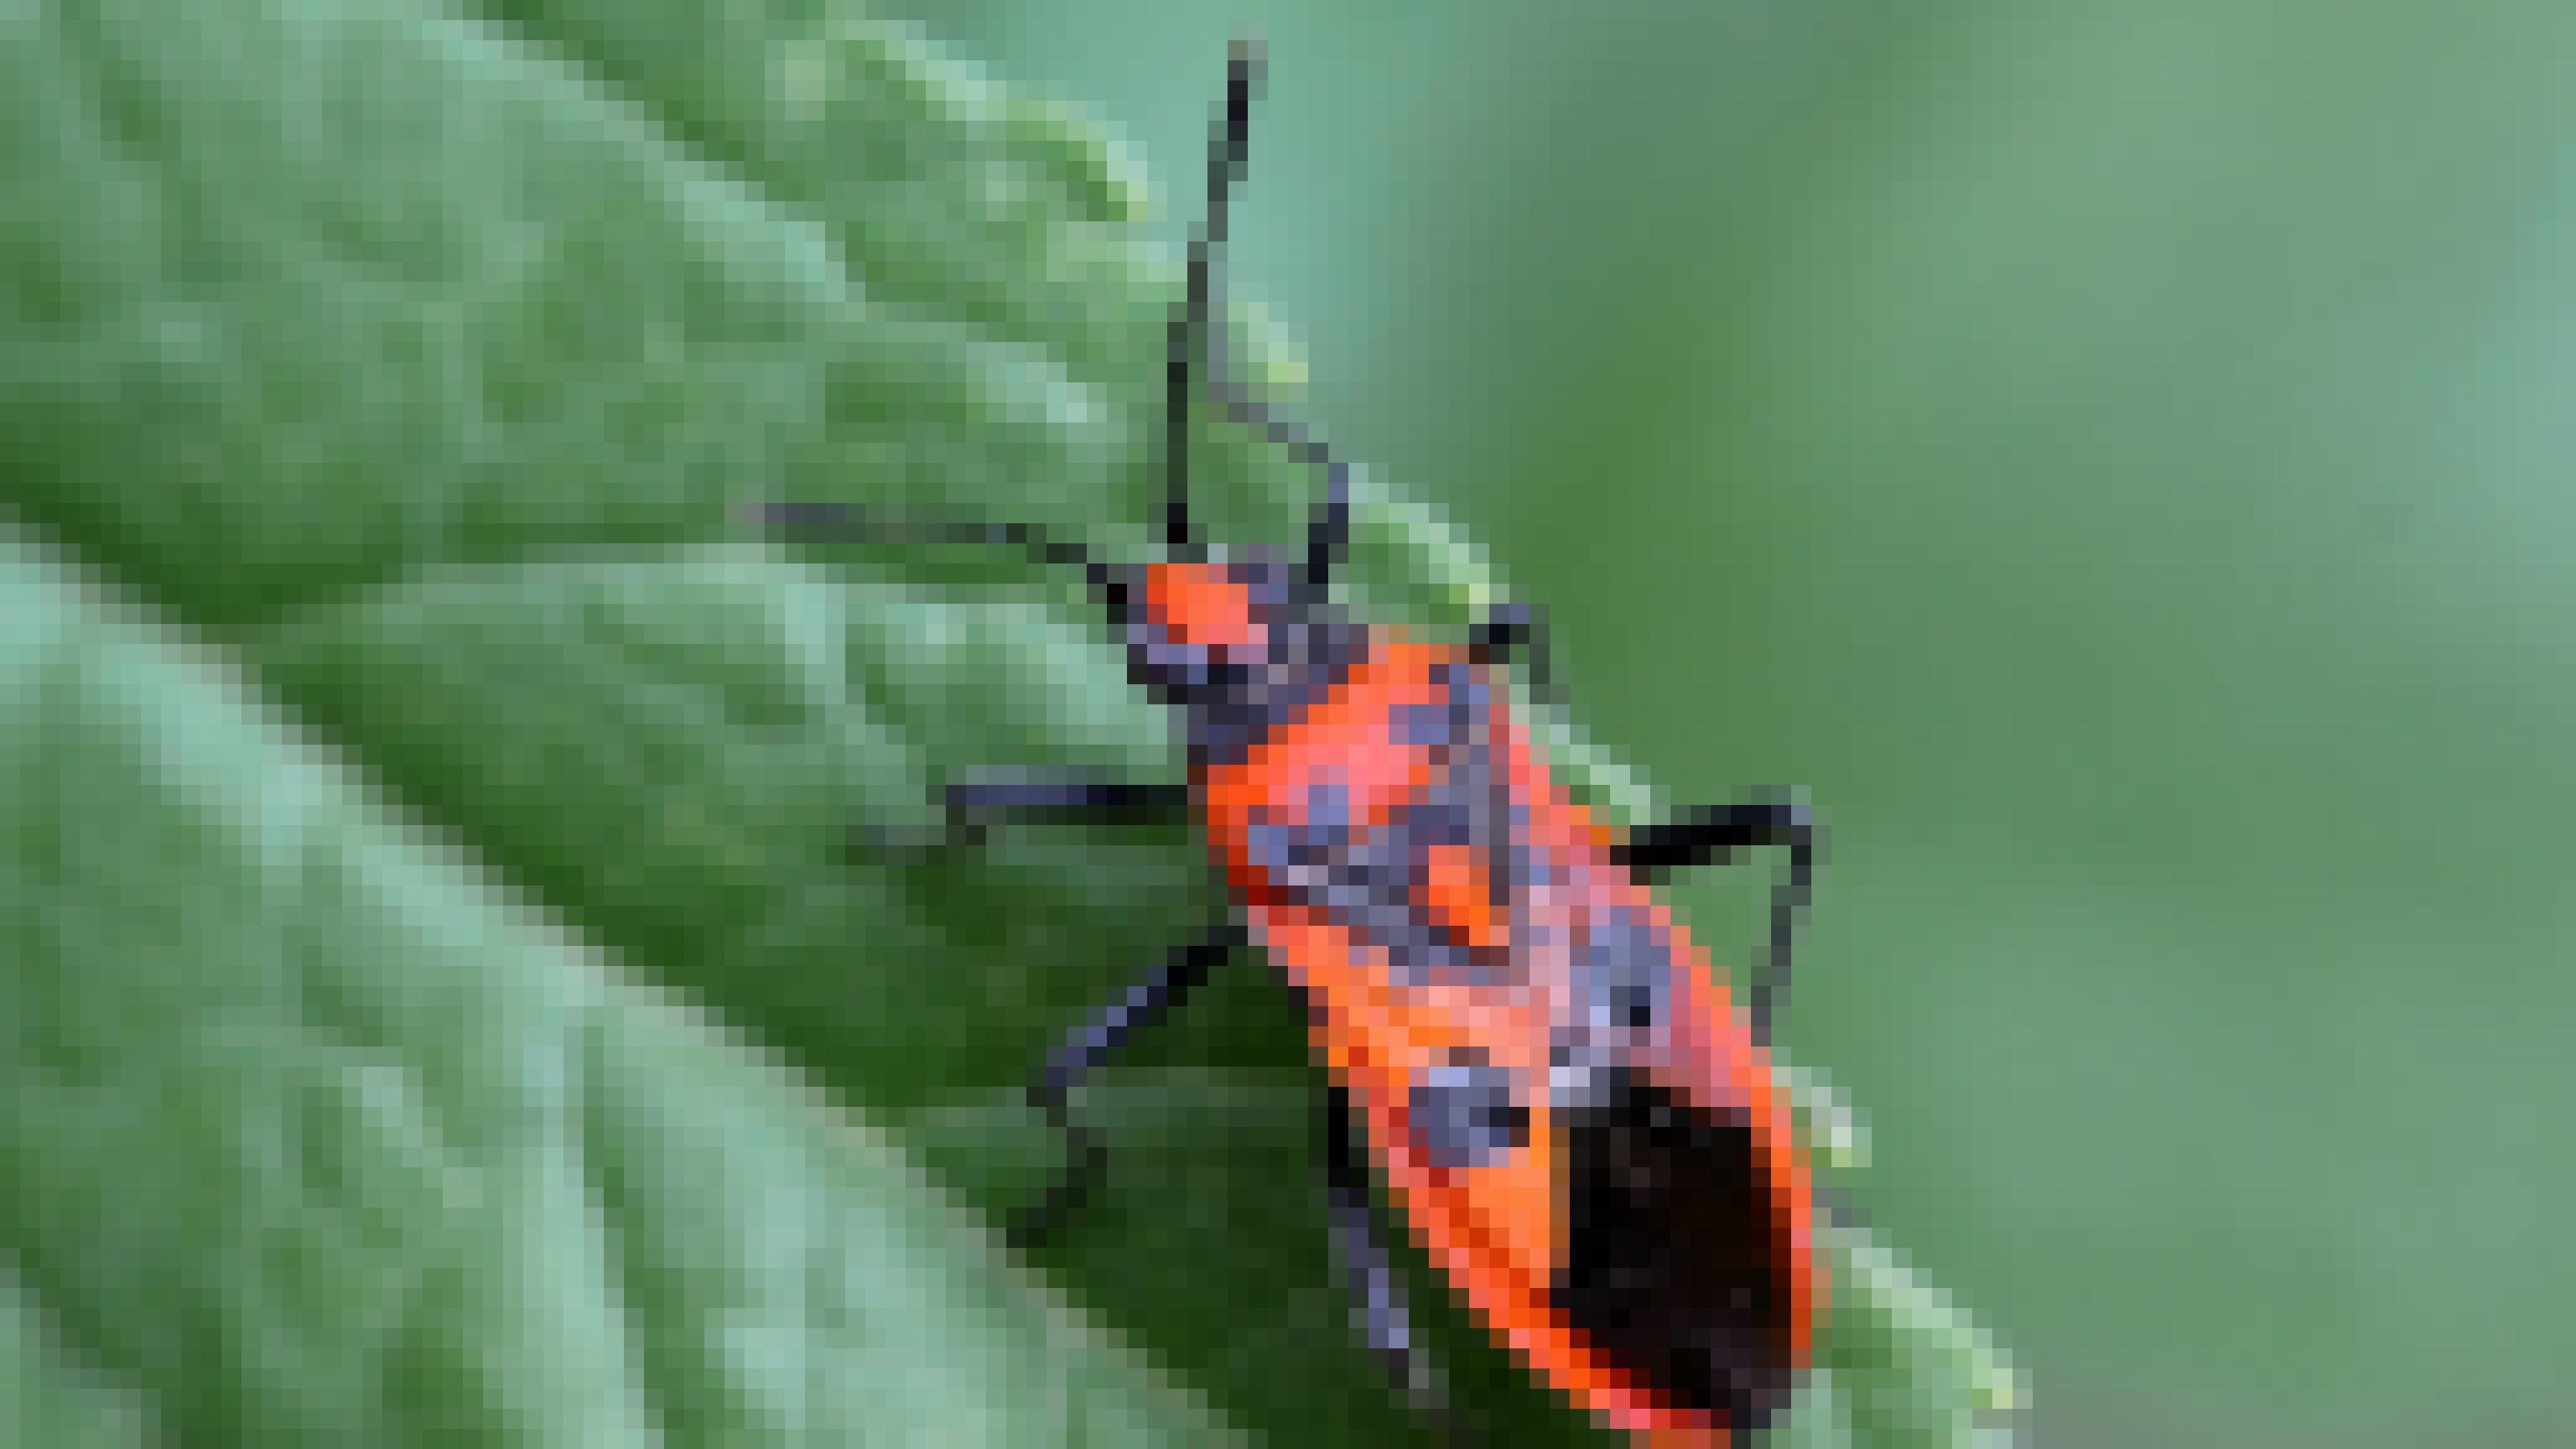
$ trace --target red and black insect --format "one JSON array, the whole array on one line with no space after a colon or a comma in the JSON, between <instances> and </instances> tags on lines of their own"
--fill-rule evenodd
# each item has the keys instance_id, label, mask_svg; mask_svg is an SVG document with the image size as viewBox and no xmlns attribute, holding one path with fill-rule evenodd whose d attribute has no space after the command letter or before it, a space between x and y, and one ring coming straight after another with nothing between
<instances>
[{"instance_id":1,"label":"red and black insect","mask_svg":"<svg viewBox=\"0 0 2576 1449\"><path fill-rule=\"evenodd\" d=\"M829 505L773 505L764 517L872 540L999 543L1077 569L1125 636L1133 678L1184 721L1187 779L1153 784L1034 772L949 782L941 801L952 836L1001 817L1093 821L1196 817L1233 891L1226 915L1077 1031L1048 1060L1031 1096L1068 1139L1068 1170L1019 1228L1044 1235L1096 1171L1097 1142L1068 1109L1075 1088L1132 1037L1171 1013L1236 946L1256 943L1308 1001L1321 1063L1333 1227L1377 1348L1412 1386L1430 1382L1367 1205L1372 1156L1418 1238L1489 1330L1606 1425L1659 1438L1714 1443L1771 1421L1808 1360L1823 1298L1808 1173L1766 1058L1769 1014L1787 980L1793 925L1808 892L1817 833L1803 805L1788 797L1699 808L1622 834L1603 828L1555 779L1509 704L1496 670L1515 662L1544 691L1544 629L1528 608L1500 606L1453 644L1355 622L1331 597L1351 526L1347 467L1302 428L1273 415L1228 380L1210 329L1212 280L1260 58L1238 42L1210 162L1207 222L1193 239L1167 359L1164 556L1117 564L1018 524L914 526ZM1324 483L1301 560L1256 547L1220 553L1192 535L1186 434L1201 365L1226 414L1318 467ZM1662 876L1758 846L1786 846L1789 866L1774 895L1769 958L1740 1014L1704 955L1649 890Z\"/></svg>"}]
</instances>

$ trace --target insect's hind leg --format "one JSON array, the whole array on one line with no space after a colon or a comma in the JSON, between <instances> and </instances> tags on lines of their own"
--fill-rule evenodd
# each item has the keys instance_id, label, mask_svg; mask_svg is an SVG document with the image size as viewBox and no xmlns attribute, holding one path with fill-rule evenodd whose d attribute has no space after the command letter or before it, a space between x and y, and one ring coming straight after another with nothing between
<instances>
[{"instance_id":1,"label":"insect's hind leg","mask_svg":"<svg viewBox=\"0 0 2576 1449\"><path fill-rule=\"evenodd\" d=\"M1365 1160L1345 1089L1329 1084L1319 1094L1325 1147L1326 1183L1334 1252L1348 1278L1351 1297L1364 1322L1368 1342L1415 1410L1440 1423L1447 1418L1445 1393L1427 1349L1415 1340L1402 1288L1370 1212Z\"/></svg>"},{"instance_id":2,"label":"insect's hind leg","mask_svg":"<svg viewBox=\"0 0 2576 1449\"><path fill-rule=\"evenodd\" d=\"M1668 820L1637 827L1611 849L1611 857L1640 881L1655 882L1676 869L1726 861L1740 849L1765 846L1785 847L1789 854L1788 870L1773 891L1770 949L1763 971L1753 980L1748 1010L1757 1038L1767 1041L1773 1009L1786 994L1797 922L1810 894L1821 829L1803 798L1781 796L1687 809Z\"/></svg>"},{"instance_id":3,"label":"insect's hind leg","mask_svg":"<svg viewBox=\"0 0 2576 1449\"><path fill-rule=\"evenodd\" d=\"M1132 984L1120 998L1099 1011L1051 1052L1044 1070L1028 1089L1031 1103L1058 1133L1065 1145L1065 1164L1044 1197L1012 1224L1011 1238L1023 1247L1042 1244L1085 1197L1097 1172L1100 1152L1096 1133L1073 1116L1069 1098L1091 1072L1111 1058L1137 1031L1160 1023L1208 977L1215 963L1244 939L1231 915L1218 926L1176 950L1156 972Z\"/></svg>"}]
</instances>

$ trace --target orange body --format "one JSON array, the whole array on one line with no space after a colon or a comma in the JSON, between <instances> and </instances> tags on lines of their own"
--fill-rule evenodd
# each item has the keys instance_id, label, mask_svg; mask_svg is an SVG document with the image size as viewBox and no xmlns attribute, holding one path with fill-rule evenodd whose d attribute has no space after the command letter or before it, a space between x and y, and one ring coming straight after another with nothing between
<instances>
[{"instance_id":1,"label":"orange body","mask_svg":"<svg viewBox=\"0 0 2576 1449\"><path fill-rule=\"evenodd\" d=\"M1679 1443L1726 1441L1722 1414L1676 1403L1568 1313L1556 1288L1579 1252L1563 1084L1607 1059L1740 1135L1738 1174L1756 1200L1696 1222L1683 1201L1653 1231L1750 1237L1703 1260L1752 1264L1735 1284L1711 1272L1709 1315L1741 1314L1720 1299L1758 1278L1768 1291L1747 1330L1763 1335L1762 1356L1793 1369L1807 1362L1823 1290L1812 1253L1809 1180L1766 1060L1704 957L1648 890L1610 859L1592 817L1555 782L1484 669L1461 652L1372 629L1365 654L1329 694L1199 780L1212 845L1262 946L1315 1007L1317 1052L1347 1090L1413 1233L1485 1322L1538 1372L1614 1427ZM1482 1155L1428 1145L1453 1115L1424 1085L1446 1070L1454 1081L1511 1083L1518 1138ZM1655 1262L1663 1244L1634 1243L1636 1262ZM1624 1007L1611 987L1644 992Z\"/></svg>"}]
</instances>

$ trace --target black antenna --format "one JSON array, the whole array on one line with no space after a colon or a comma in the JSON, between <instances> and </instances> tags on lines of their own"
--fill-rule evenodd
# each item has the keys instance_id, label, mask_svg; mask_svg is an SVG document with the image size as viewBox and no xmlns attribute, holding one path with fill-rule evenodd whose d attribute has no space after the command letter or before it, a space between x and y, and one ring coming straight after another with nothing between
<instances>
[{"instance_id":1,"label":"black antenna","mask_svg":"<svg viewBox=\"0 0 2576 1449\"><path fill-rule=\"evenodd\" d=\"M1351 530L1350 465L1309 429L1268 409L1230 374L1223 346L1211 346L1205 354L1211 385L1234 422L1255 429L1303 463L1323 471L1325 490L1310 519L1307 555L1304 570L1308 587L1319 595L1325 591L1347 555Z\"/></svg>"},{"instance_id":2,"label":"black antenna","mask_svg":"<svg viewBox=\"0 0 2576 1449\"><path fill-rule=\"evenodd\" d=\"M1015 548L1043 566L1080 568L1088 588L1115 621L1127 619L1135 570L1101 561L1080 545L1052 537L1030 524L905 518L850 505L827 502L781 502L752 505L745 510L749 522L774 531L831 535L840 541L864 545L918 546L923 545Z\"/></svg>"},{"instance_id":3,"label":"black antenna","mask_svg":"<svg viewBox=\"0 0 2576 1449\"><path fill-rule=\"evenodd\" d=\"M1205 225L1189 244L1183 311L1171 323L1166 366L1166 430L1163 463L1168 481L1165 527L1166 546L1177 554L1193 543L1188 496L1190 404L1194 396L1190 369L1206 344L1210 324L1211 270L1225 242L1231 184L1244 165L1250 105L1263 63L1262 45L1251 37L1238 37L1230 48L1226 99L1210 150Z\"/></svg>"},{"instance_id":4,"label":"black antenna","mask_svg":"<svg viewBox=\"0 0 2576 1449\"><path fill-rule=\"evenodd\" d=\"M1350 530L1350 467L1306 427L1268 410L1230 371L1223 329L1210 323L1218 305L1214 254L1225 238L1230 183L1244 165L1245 131L1251 88L1257 83L1264 57L1258 40L1241 37L1232 49L1227 104L1210 160L1209 211L1204 238L1194 238L1190 253L1186 310L1174 323L1167 369L1167 455L1171 489L1167 514L1167 543L1176 551L1190 544L1186 489L1189 368L1194 359L1205 368L1210 388L1231 420L1253 429L1324 475L1325 489L1310 522L1305 574L1308 587L1321 594L1347 555Z\"/></svg>"},{"instance_id":5,"label":"black antenna","mask_svg":"<svg viewBox=\"0 0 2576 1449\"><path fill-rule=\"evenodd\" d=\"M1082 568L1087 574L1097 572L1093 558L1082 546L1052 538L1029 524L907 519L845 504L825 502L782 502L752 505L747 511L750 522L777 531L831 535L844 542L893 546L939 545L1017 548L1042 565Z\"/></svg>"}]
</instances>

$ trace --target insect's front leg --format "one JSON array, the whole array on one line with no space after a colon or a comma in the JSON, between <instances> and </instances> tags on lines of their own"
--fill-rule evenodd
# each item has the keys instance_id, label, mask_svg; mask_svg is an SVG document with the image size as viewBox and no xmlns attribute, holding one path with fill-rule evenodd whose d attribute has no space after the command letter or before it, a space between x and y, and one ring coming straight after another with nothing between
<instances>
[{"instance_id":1,"label":"insect's front leg","mask_svg":"<svg viewBox=\"0 0 2576 1449\"><path fill-rule=\"evenodd\" d=\"M1097 1171L1100 1152L1096 1134L1071 1113L1071 1096L1094 1070L1113 1057L1136 1032L1162 1022L1208 977L1216 962L1245 940L1241 929L1230 914L1216 927L1176 950L1156 972L1139 980L1060 1043L1029 1090L1030 1103L1054 1126L1066 1145L1065 1165L1043 1199L1012 1225L1012 1240L1025 1247L1042 1243L1083 1200Z\"/></svg>"},{"instance_id":2,"label":"insect's front leg","mask_svg":"<svg viewBox=\"0 0 2576 1449\"><path fill-rule=\"evenodd\" d=\"M1012 1225L1011 1236L1023 1246L1043 1241L1087 1193L1100 1154L1096 1137L1071 1111L1071 1096L1093 1069L1114 1055L1133 1033L1160 1021L1181 1004L1212 970L1214 963L1242 939L1230 917L1217 928L1177 950L1157 971L1143 978L1065 1039L1027 1091L1030 1101L1065 1142L1065 1165L1043 1198ZM1093 824L1141 824L1185 819L1192 801L1185 785L1114 780L1067 771L1019 770L948 782L941 792L939 826L928 838L905 838L865 821L853 833L864 849L918 851L977 839L993 821L1046 820Z\"/></svg>"}]
</instances>

